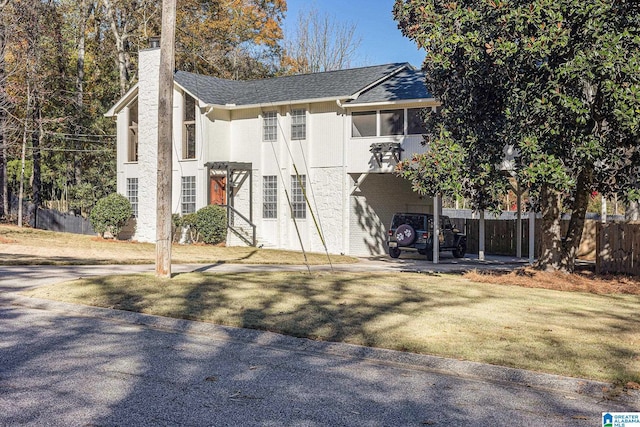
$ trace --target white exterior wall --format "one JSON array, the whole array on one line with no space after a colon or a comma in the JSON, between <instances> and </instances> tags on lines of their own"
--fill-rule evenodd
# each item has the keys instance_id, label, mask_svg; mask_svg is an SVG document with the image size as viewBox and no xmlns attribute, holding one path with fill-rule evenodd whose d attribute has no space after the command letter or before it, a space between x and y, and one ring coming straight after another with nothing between
<instances>
[{"instance_id":1,"label":"white exterior wall","mask_svg":"<svg viewBox=\"0 0 640 427\"><path fill-rule=\"evenodd\" d=\"M183 93L178 88L174 93L173 212L180 213L182 204L181 181L182 176L196 176L196 210L206 206L209 200L207 170L203 164L214 161L251 163L253 168L253 221L257 226L257 243L265 247L300 250L300 243L284 189L291 195L291 176L295 174L294 163L299 173L307 176L307 194L326 243L328 252L367 256L386 253L386 229L393 213L400 211L432 211L432 203L421 199L411 191L409 183L391 174L396 162L386 160L380 168L369 151L370 144L376 142L400 142L405 150L403 158L424 150L421 136L397 137L351 138L351 113L332 102L246 109L247 110L197 109L196 120L196 159L182 160L183 122ZM156 212L157 147L157 122L159 49L140 51L139 112L139 162L127 163L128 125L128 110L125 106L117 115L118 155L118 192L126 195L126 178L139 178L139 215L134 240L155 242ZM278 182L278 215L276 219L262 219L262 178L266 175L276 175ZM307 207L307 218L295 220L306 251L325 252L310 210ZM290 110L304 108L307 112L307 138L302 140L291 141ZM277 111L279 124L277 142L262 141L262 114L266 111ZM234 196L234 207L249 219L251 182L248 178ZM355 182L362 173L369 173L360 188L352 193ZM243 241L229 232L228 245L245 245ZM250 233L244 222L240 224Z\"/></svg>"}]
</instances>

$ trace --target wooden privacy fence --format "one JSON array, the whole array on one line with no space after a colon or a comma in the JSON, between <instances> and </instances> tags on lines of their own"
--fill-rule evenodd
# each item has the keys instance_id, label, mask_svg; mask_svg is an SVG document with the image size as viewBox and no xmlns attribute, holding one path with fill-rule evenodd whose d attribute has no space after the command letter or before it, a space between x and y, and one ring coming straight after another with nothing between
<instances>
[{"instance_id":1,"label":"wooden privacy fence","mask_svg":"<svg viewBox=\"0 0 640 427\"><path fill-rule=\"evenodd\" d=\"M633 275L640 275L640 221L635 221L631 222L620 222L598 223L597 229L596 250L596 270L597 274L618 273Z\"/></svg>"},{"instance_id":2,"label":"wooden privacy fence","mask_svg":"<svg viewBox=\"0 0 640 427\"><path fill-rule=\"evenodd\" d=\"M517 221L509 219L487 219L485 223L485 253L494 255L517 256ZM465 231L468 238L467 253L479 253L479 219L450 218L452 222L459 229ZM582 242L578 251L578 256L582 259L594 260L596 251L596 220L585 220ZM525 217L522 221L522 258L528 258L529 243L529 221ZM538 218L535 223L535 257L540 256L541 238L541 222ZM569 221L564 219L561 223L562 233L566 233Z\"/></svg>"}]
</instances>

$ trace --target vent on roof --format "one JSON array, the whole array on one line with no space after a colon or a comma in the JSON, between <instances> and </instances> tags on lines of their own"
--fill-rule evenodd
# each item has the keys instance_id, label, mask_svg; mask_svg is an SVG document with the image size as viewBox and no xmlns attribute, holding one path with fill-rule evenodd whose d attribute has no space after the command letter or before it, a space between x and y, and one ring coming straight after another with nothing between
<instances>
[{"instance_id":1,"label":"vent on roof","mask_svg":"<svg viewBox=\"0 0 640 427\"><path fill-rule=\"evenodd\" d=\"M160 46L160 37L158 36L154 36L149 38L149 48L159 48Z\"/></svg>"}]
</instances>

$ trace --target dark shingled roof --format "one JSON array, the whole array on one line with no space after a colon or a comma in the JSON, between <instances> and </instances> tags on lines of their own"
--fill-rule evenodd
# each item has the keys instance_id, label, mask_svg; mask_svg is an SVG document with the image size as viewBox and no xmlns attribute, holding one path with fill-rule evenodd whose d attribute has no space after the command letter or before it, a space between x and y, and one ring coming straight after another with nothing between
<instances>
[{"instance_id":1,"label":"dark shingled roof","mask_svg":"<svg viewBox=\"0 0 640 427\"><path fill-rule=\"evenodd\" d=\"M394 75L388 79L362 93L357 99L349 102L356 103L368 103L382 101L393 101L411 99L425 99L432 98L425 85L425 78L424 73L411 68L407 68Z\"/></svg>"},{"instance_id":2,"label":"dark shingled roof","mask_svg":"<svg viewBox=\"0 0 640 427\"><path fill-rule=\"evenodd\" d=\"M405 67L402 71L363 93L356 103L406 99L431 98L424 85L424 75L405 63L395 63L382 65L325 72L246 81L227 80L180 71L176 72L174 77L176 82L206 104L220 105L233 104L240 106L326 98L346 98L357 93L401 68Z\"/></svg>"}]
</instances>

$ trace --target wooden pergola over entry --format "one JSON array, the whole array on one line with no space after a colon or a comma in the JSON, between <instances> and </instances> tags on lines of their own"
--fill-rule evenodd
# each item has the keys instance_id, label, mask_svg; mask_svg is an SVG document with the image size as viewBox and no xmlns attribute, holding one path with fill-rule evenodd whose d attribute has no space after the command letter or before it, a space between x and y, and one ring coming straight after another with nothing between
<instances>
[{"instance_id":1,"label":"wooden pergola over entry","mask_svg":"<svg viewBox=\"0 0 640 427\"><path fill-rule=\"evenodd\" d=\"M219 161L215 162L208 162L203 165L207 168L208 184L208 204L215 204L227 207L227 219L229 228L248 244L255 246L256 242L255 229L255 225L253 222L253 192L252 163L244 162L230 162ZM235 197L247 180L249 187L249 207L248 218L235 208ZM236 224L236 217L240 217L252 229L251 236L246 236L240 231L241 227Z\"/></svg>"}]
</instances>

